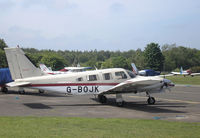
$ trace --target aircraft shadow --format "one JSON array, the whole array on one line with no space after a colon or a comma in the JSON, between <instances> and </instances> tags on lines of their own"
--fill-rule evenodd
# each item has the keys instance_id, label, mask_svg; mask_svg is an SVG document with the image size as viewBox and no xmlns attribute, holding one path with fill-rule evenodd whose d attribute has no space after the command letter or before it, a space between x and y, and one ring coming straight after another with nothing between
<instances>
[{"instance_id":1,"label":"aircraft shadow","mask_svg":"<svg viewBox=\"0 0 200 138\"><path fill-rule=\"evenodd\" d=\"M52 109L52 107L46 105L41 103L25 103L24 105L30 108L35 109Z\"/></svg>"},{"instance_id":2,"label":"aircraft shadow","mask_svg":"<svg viewBox=\"0 0 200 138\"><path fill-rule=\"evenodd\" d=\"M63 104L59 105L61 104L57 105L48 105L51 106L55 106L53 107L60 106L75 106L73 107L78 106L104 106L104 104L102 104L96 103L98 104Z\"/></svg>"},{"instance_id":3,"label":"aircraft shadow","mask_svg":"<svg viewBox=\"0 0 200 138\"><path fill-rule=\"evenodd\" d=\"M183 111L180 111L172 109L165 109L168 108L186 108L185 103L160 103L158 102L154 105L150 105L146 104L143 102L125 102L125 105L122 107L118 107L121 108L126 108L126 109L142 111L152 113L187 113ZM114 106L117 107L116 103L115 98L108 98L106 105ZM91 99L97 102L99 102L98 99L92 98Z\"/></svg>"},{"instance_id":4,"label":"aircraft shadow","mask_svg":"<svg viewBox=\"0 0 200 138\"><path fill-rule=\"evenodd\" d=\"M126 102L124 106L118 108L125 108L131 110L136 110L145 112L154 113L187 113L183 111L179 111L172 109L166 109L169 108L184 108L187 106L183 105L186 103L162 103L158 102L154 105L143 104L145 103L143 102ZM70 106L74 107L83 106L102 106L108 105L106 106L113 106L117 107L116 104L115 98L108 98L108 99L106 104L102 104L98 102L99 101L95 98L91 98L91 99L99 103L94 104L63 104L47 105L40 103L25 103L24 105L30 108L35 109L52 109L53 107L60 106L70 107Z\"/></svg>"}]
</instances>

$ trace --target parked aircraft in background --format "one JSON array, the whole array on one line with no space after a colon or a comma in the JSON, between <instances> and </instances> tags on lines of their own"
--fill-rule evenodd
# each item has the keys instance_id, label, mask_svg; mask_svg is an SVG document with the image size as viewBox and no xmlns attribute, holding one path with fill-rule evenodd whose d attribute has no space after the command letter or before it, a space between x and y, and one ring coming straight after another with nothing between
<instances>
[{"instance_id":1,"label":"parked aircraft in background","mask_svg":"<svg viewBox=\"0 0 200 138\"><path fill-rule=\"evenodd\" d=\"M93 69L90 67L65 67L65 68L58 71L53 71L47 67L45 66L47 65L42 64L38 65L40 66L41 71L45 73L46 74L56 75L57 74L64 74L74 72L79 72L86 71L88 69Z\"/></svg>"},{"instance_id":2,"label":"parked aircraft in background","mask_svg":"<svg viewBox=\"0 0 200 138\"><path fill-rule=\"evenodd\" d=\"M133 69L133 72L137 72L135 73L142 76L157 76L164 77L176 75L180 75L189 76L189 75L193 77L194 76L200 75L200 73L192 73L190 69L186 70L183 71L182 67L181 66L180 72L171 72L171 74L161 75L155 71L151 70L144 70L138 71L134 63L131 64L131 65Z\"/></svg>"},{"instance_id":3,"label":"parked aircraft in background","mask_svg":"<svg viewBox=\"0 0 200 138\"><path fill-rule=\"evenodd\" d=\"M93 68L91 67L64 67L66 68L63 68L69 72L82 72Z\"/></svg>"},{"instance_id":4,"label":"parked aircraft in background","mask_svg":"<svg viewBox=\"0 0 200 138\"><path fill-rule=\"evenodd\" d=\"M63 69L65 70L53 71L49 68L45 66L47 65L41 64L39 64L41 71L45 73L46 74L56 75L57 74L62 74L67 73L67 70Z\"/></svg>"},{"instance_id":5,"label":"parked aircraft in background","mask_svg":"<svg viewBox=\"0 0 200 138\"><path fill-rule=\"evenodd\" d=\"M107 100L106 95L109 94L116 94L116 102L118 106L123 106L124 102L121 94L132 93L136 93L145 92L149 98L147 99L148 104L155 104L155 98L150 96L150 94L163 92L167 89L169 89L175 85L169 80L158 77L148 77L138 76L134 74L130 71L120 68L116 68L96 70L82 72L76 73L60 74L56 75L42 75L41 70L37 69L27 58L24 53L20 48L5 48L5 51L12 78L15 82L7 83L7 86L12 87L29 88L38 89L57 92L73 95L83 95L87 94L98 95L98 98L101 103L106 103Z\"/></svg>"},{"instance_id":6,"label":"parked aircraft in background","mask_svg":"<svg viewBox=\"0 0 200 138\"><path fill-rule=\"evenodd\" d=\"M189 70L185 70L184 72L182 67L181 66L180 72L171 72L172 74L177 75L185 75L183 76L191 74L191 71Z\"/></svg>"},{"instance_id":7,"label":"parked aircraft in background","mask_svg":"<svg viewBox=\"0 0 200 138\"><path fill-rule=\"evenodd\" d=\"M139 75L142 76L156 76L160 75L160 73L150 69L147 69L138 71L138 70L134 63L131 63L132 69L134 73Z\"/></svg>"},{"instance_id":8,"label":"parked aircraft in background","mask_svg":"<svg viewBox=\"0 0 200 138\"><path fill-rule=\"evenodd\" d=\"M200 73L192 73L190 69L186 70L182 70L184 69L181 67L180 72L170 72L174 75L182 75L186 76L189 75L193 77L194 76L200 75Z\"/></svg>"}]
</instances>

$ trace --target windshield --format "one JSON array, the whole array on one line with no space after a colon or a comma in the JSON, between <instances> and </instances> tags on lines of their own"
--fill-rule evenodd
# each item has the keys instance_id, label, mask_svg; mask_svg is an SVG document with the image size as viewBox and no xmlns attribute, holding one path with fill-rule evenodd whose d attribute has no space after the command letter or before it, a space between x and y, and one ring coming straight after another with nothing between
<instances>
[{"instance_id":1,"label":"windshield","mask_svg":"<svg viewBox=\"0 0 200 138\"><path fill-rule=\"evenodd\" d=\"M136 75L132 72L128 70L126 70L129 76L132 78L136 77Z\"/></svg>"}]
</instances>

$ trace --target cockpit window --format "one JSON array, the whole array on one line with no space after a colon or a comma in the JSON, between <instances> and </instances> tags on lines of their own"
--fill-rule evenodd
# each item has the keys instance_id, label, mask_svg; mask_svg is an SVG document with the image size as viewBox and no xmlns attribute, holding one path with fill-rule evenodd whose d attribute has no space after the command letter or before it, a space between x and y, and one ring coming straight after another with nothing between
<instances>
[{"instance_id":1,"label":"cockpit window","mask_svg":"<svg viewBox=\"0 0 200 138\"><path fill-rule=\"evenodd\" d=\"M136 75L132 72L128 70L126 70L128 74L131 78L134 78Z\"/></svg>"},{"instance_id":2,"label":"cockpit window","mask_svg":"<svg viewBox=\"0 0 200 138\"><path fill-rule=\"evenodd\" d=\"M122 71L118 72L115 72L115 76L120 77L122 77L119 79L126 79L127 77L127 75Z\"/></svg>"}]
</instances>

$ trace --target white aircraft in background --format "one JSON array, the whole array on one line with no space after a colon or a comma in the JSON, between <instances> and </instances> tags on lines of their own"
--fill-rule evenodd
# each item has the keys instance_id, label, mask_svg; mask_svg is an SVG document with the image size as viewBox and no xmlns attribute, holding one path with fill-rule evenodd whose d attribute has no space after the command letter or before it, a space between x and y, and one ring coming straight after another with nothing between
<instances>
[{"instance_id":1,"label":"white aircraft in background","mask_svg":"<svg viewBox=\"0 0 200 138\"><path fill-rule=\"evenodd\" d=\"M56 75L57 74L63 74L67 73L67 70L63 70L65 69L57 71L52 71L52 69L47 67L45 67L47 66L43 64L39 64L41 71L45 73L46 74Z\"/></svg>"},{"instance_id":2,"label":"white aircraft in background","mask_svg":"<svg viewBox=\"0 0 200 138\"><path fill-rule=\"evenodd\" d=\"M138 70L134 63L131 63L132 69L135 74L142 76L158 76L162 77L173 76L173 74L159 75L161 74L153 70L147 69L149 70L142 70L138 71ZM148 73L149 71L149 75Z\"/></svg>"},{"instance_id":3,"label":"white aircraft in background","mask_svg":"<svg viewBox=\"0 0 200 138\"><path fill-rule=\"evenodd\" d=\"M171 72L172 74L177 75L187 75L191 74L191 71L189 70L185 70L184 72L182 67L181 66L180 72Z\"/></svg>"},{"instance_id":4,"label":"white aircraft in background","mask_svg":"<svg viewBox=\"0 0 200 138\"><path fill-rule=\"evenodd\" d=\"M47 67L45 67L47 66L43 64L39 64L41 71L45 73L46 74L56 75L59 74L63 74L75 72L80 72L88 70L86 69L91 69L91 67L65 67L65 68L58 71L53 71Z\"/></svg>"},{"instance_id":5,"label":"white aircraft in background","mask_svg":"<svg viewBox=\"0 0 200 138\"><path fill-rule=\"evenodd\" d=\"M81 72L85 71L89 69L92 69L92 67L65 67L64 69L68 71L69 72Z\"/></svg>"},{"instance_id":6,"label":"white aircraft in background","mask_svg":"<svg viewBox=\"0 0 200 138\"><path fill-rule=\"evenodd\" d=\"M87 71L83 72L63 74L53 75L42 75L41 70L35 67L28 59L20 48L5 48L5 51L12 78L15 81L13 82L5 84L10 87L30 88L58 92L73 95L83 95L87 94L98 95L98 98L101 103L106 103L107 100L106 95L109 94L116 94L116 102L118 106L123 106L124 102L121 94L131 93L135 93L145 92L149 98L147 99L148 104L155 104L155 98L150 96L150 94L163 92L167 89L169 89L175 85L169 80L158 77L150 77L136 76L133 72L120 68L114 68L98 70Z\"/></svg>"},{"instance_id":7,"label":"white aircraft in background","mask_svg":"<svg viewBox=\"0 0 200 138\"><path fill-rule=\"evenodd\" d=\"M170 72L174 75L185 75L183 76L189 75L193 77L194 76L200 75L200 73L192 73L190 69L186 70L182 70L184 69L181 67L180 72Z\"/></svg>"}]
</instances>

